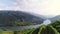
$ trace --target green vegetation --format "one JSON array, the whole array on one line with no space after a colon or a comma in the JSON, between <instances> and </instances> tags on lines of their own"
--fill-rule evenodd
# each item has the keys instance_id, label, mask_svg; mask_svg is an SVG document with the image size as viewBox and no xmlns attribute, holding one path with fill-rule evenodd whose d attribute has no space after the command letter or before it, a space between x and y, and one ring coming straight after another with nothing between
<instances>
[{"instance_id":1,"label":"green vegetation","mask_svg":"<svg viewBox=\"0 0 60 34\"><path fill-rule=\"evenodd\" d=\"M41 34L41 31L47 27L44 25L43 25L39 27L39 30L38 34Z\"/></svg>"},{"instance_id":2,"label":"green vegetation","mask_svg":"<svg viewBox=\"0 0 60 34\"><path fill-rule=\"evenodd\" d=\"M46 19L44 19L40 17L35 16L31 14L26 13L21 11L0 11L0 24L1 28L3 26L22 26L31 25L40 24Z\"/></svg>"},{"instance_id":3,"label":"green vegetation","mask_svg":"<svg viewBox=\"0 0 60 34\"><path fill-rule=\"evenodd\" d=\"M0 33L1 34L59 34L60 32L60 20L57 20L55 21L50 24L46 25L42 25L39 27L35 29L34 28L32 29L27 29L23 30L19 31L21 30L17 31L12 31L5 29L1 30Z\"/></svg>"},{"instance_id":4,"label":"green vegetation","mask_svg":"<svg viewBox=\"0 0 60 34\"><path fill-rule=\"evenodd\" d=\"M47 34L49 33L52 34L59 34L59 32L52 26L48 26L46 27L47 31L46 30Z\"/></svg>"},{"instance_id":5,"label":"green vegetation","mask_svg":"<svg viewBox=\"0 0 60 34\"><path fill-rule=\"evenodd\" d=\"M25 29L20 31L16 31L6 30L2 30L1 29L0 34L29 34L29 32L30 32L35 29Z\"/></svg>"},{"instance_id":6,"label":"green vegetation","mask_svg":"<svg viewBox=\"0 0 60 34\"><path fill-rule=\"evenodd\" d=\"M60 34L60 19L59 19L55 21L48 25L52 25Z\"/></svg>"},{"instance_id":7,"label":"green vegetation","mask_svg":"<svg viewBox=\"0 0 60 34\"><path fill-rule=\"evenodd\" d=\"M4 31L0 31L0 34L59 34L59 32L57 32L57 30L51 26L47 26L43 25L38 28L36 29L27 29L19 31L12 31L8 30Z\"/></svg>"},{"instance_id":8,"label":"green vegetation","mask_svg":"<svg viewBox=\"0 0 60 34\"><path fill-rule=\"evenodd\" d=\"M46 25L42 25L39 27L35 29L34 28L32 29L27 29L19 31L12 31L5 29L2 31L0 31L0 34L59 34L60 32L60 20L57 20L55 21L50 24Z\"/></svg>"},{"instance_id":9,"label":"green vegetation","mask_svg":"<svg viewBox=\"0 0 60 34\"><path fill-rule=\"evenodd\" d=\"M3 26L20 26L33 25L40 23L41 23L45 20L43 19L39 17L39 18L29 14L28 16L28 14L17 11L18 12L14 11L16 12L12 11L8 11L4 12L5 11L1 12L0 13L0 24L1 28ZM2 29L4 30L0 30L0 34L60 34L60 19L58 19L54 21L50 24L46 25L42 25L39 27L35 29L27 29L23 30L19 31L21 30L17 31L13 31L3 28Z\"/></svg>"},{"instance_id":10,"label":"green vegetation","mask_svg":"<svg viewBox=\"0 0 60 34\"><path fill-rule=\"evenodd\" d=\"M29 34L59 34L60 32L60 19L59 19L55 21L54 20L51 24L45 25L41 25L40 27L29 32Z\"/></svg>"},{"instance_id":11,"label":"green vegetation","mask_svg":"<svg viewBox=\"0 0 60 34\"><path fill-rule=\"evenodd\" d=\"M0 31L0 34L14 34L14 32L12 31Z\"/></svg>"},{"instance_id":12,"label":"green vegetation","mask_svg":"<svg viewBox=\"0 0 60 34\"><path fill-rule=\"evenodd\" d=\"M59 33L56 29L51 26L47 26L43 25L38 28L32 31L30 34L59 34Z\"/></svg>"}]
</instances>

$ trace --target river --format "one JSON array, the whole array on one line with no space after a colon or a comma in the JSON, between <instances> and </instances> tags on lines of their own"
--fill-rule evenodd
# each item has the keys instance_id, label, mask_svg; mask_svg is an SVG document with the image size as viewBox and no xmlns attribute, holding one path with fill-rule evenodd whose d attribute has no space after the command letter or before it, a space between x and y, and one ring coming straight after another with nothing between
<instances>
[{"instance_id":1,"label":"river","mask_svg":"<svg viewBox=\"0 0 60 34\"><path fill-rule=\"evenodd\" d=\"M6 29L11 30L19 30L28 29L37 28L42 25L45 24L43 25L47 25L51 23L50 20L46 20L41 24L34 25L26 26L16 26L4 27L0 27L0 30Z\"/></svg>"},{"instance_id":2,"label":"river","mask_svg":"<svg viewBox=\"0 0 60 34\"><path fill-rule=\"evenodd\" d=\"M37 28L42 24L37 24L39 25L35 25L25 26L17 26L5 27L0 27L0 30L6 29L9 30L19 30L28 29Z\"/></svg>"}]
</instances>

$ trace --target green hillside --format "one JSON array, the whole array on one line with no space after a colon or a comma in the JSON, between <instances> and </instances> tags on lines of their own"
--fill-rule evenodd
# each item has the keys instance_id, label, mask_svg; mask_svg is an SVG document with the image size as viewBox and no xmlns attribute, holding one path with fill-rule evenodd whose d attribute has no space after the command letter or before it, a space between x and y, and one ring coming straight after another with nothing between
<instances>
[{"instance_id":1,"label":"green hillside","mask_svg":"<svg viewBox=\"0 0 60 34\"><path fill-rule=\"evenodd\" d=\"M41 17L30 14L20 11L0 11L0 26L23 26L30 25L34 25L44 23L42 22L46 19L44 18L45 19L41 18L44 16L39 16Z\"/></svg>"},{"instance_id":2,"label":"green hillside","mask_svg":"<svg viewBox=\"0 0 60 34\"><path fill-rule=\"evenodd\" d=\"M51 26L47 26L43 25L38 28L32 31L30 34L59 34L59 33L56 29Z\"/></svg>"},{"instance_id":3,"label":"green hillside","mask_svg":"<svg viewBox=\"0 0 60 34\"><path fill-rule=\"evenodd\" d=\"M31 31L27 33L29 34L59 34L60 32L60 19L59 19L55 21L54 21L50 24L46 25L42 25L36 29L35 29Z\"/></svg>"},{"instance_id":4,"label":"green hillside","mask_svg":"<svg viewBox=\"0 0 60 34\"><path fill-rule=\"evenodd\" d=\"M60 19L59 19L55 21L54 21L49 25L52 25L60 34Z\"/></svg>"},{"instance_id":5,"label":"green hillside","mask_svg":"<svg viewBox=\"0 0 60 34\"><path fill-rule=\"evenodd\" d=\"M29 14L18 11L9 11L3 12L5 11L0 11L0 27L5 26L3 27L8 26L20 26L33 25L40 24L44 22L42 21L46 20L40 17L37 17ZM0 30L0 34L60 34L60 19L54 21L50 24L46 25L42 25L39 27L35 29L34 28L32 29L18 30L20 31L16 30L18 31L12 31L7 29L1 28L4 30Z\"/></svg>"}]
</instances>

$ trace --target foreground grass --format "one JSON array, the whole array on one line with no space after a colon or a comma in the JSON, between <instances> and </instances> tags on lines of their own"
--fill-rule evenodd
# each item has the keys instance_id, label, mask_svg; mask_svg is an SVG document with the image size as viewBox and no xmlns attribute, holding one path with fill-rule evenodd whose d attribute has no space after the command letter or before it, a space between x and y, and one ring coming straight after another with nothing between
<instances>
[{"instance_id":1,"label":"foreground grass","mask_svg":"<svg viewBox=\"0 0 60 34\"><path fill-rule=\"evenodd\" d=\"M14 34L14 31L0 31L0 34Z\"/></svg>"},{"instance_id":2,"label":"foreground grass","mask_svg":"<svg viewBox=\"0 0 60 34\"><path fill-rule=\"evenodd\" d=\"M1 29L0 34L28 34L35 29L25 29L24 30L16 31L6 30L2 30Z\"/></svg>"}]
</instances>

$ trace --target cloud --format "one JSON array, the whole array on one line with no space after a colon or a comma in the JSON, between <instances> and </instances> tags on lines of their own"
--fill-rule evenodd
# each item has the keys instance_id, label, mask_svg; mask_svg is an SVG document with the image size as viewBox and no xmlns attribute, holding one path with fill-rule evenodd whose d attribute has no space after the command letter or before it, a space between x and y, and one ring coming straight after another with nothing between
<instances>
[{"instance_id":1,"label":"cloud","mask_svg":"<svg viewBox=\"0 0 60 34\"><path fill-rule=\"evenodd\" d=\"M0 6L2 8L0 9L9 10L20 10L24 11L37 13L40 14L46 14L44 13L47 9L48 11L48 4L47 6L48 2L47 0L13 0L15 1L11 3L13 4L7 5ZM44 10L45 10L45 11L44 12Z\"/></svg>"},{"instance_id":2,"label":"cloud","mask_svg":"<svg viewBox=\"0 0 60 34\"><path fill-rule=\"evenodd\" d=\"M46 0L23 0L19 3L21 4L19 5L21 9L28 12L28 11L31 12L37 13L40 14L46 14L43 12L47 12L43 10L48 10L48 1ZM17 0L18 3L20 0Z\"/></svg>"},{"instance_id":3,"label":"cloud","mask_svg":"<svg viewBox=\"0 0 60 34\"><path fill-rule=\"evenodd\" d=\"M33 12L34 13L46 15L51 14L56 15L60 14L60 0L9 0L9 2L5 4L6 3L1 4L3 3L0 3L0 9L5 10L19 10L29 12ZM6 0L6 2L7 2L7 1ZM8 4L10 5L7 5Z\"/></svg>"}]
</instances>

